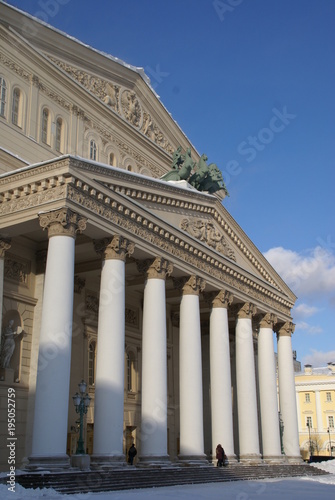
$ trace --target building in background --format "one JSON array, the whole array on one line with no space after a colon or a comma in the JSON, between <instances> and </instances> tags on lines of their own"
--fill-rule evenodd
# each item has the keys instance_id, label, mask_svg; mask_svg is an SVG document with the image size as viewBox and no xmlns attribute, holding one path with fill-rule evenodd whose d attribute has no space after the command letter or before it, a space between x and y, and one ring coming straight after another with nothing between
<instances>
[{"instance_id":1,"label":"building in background","mask_svg":"<svg viewBox=\"0 0 335 500\"><path fill-rule=\"evenodd\" d=\"M310 456L328 456L335 455L335 429L334 425L335 419L335 363L328 363L328 367L318 368L314 368L308 364L304 366L304 371L295 374L295 383L296 389L300 447L302 456L304 460L308 460Z\"/></svg>"},{"instance_id":2,"label":"building in background","mask_svg":"<svg viewBox=\"0 0 335 500\"><path fill-rule=\"evenodd\" d=\"M218 442L222 444L231 462L255 463L301 462L299 443L291 337L294 328L291 313L296 297L224 207L225 190L218 168L199 154L158 98L143 70L95 50L1 1L0 40L0 314L2 329L0 388L1 404L1 470L8 470L7 437L13 437L17 467L56 469L68 468L78 440L78 415L71 399L84 378L91 402L84 420L84 449L90 456L91 468L125 466L125 457L132 441L138 450L138 464L160 466L172 462L203 465L212 459ZM283 456L278 416L274 330L277 335L280 411L283 424ZM7 410L8 397L15 409Z\"/></svg>"}]
</instances>

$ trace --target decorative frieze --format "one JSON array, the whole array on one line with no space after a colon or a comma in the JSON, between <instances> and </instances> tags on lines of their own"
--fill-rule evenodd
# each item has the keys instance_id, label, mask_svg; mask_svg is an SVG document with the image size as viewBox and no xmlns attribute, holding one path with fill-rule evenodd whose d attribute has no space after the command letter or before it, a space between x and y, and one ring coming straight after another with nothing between
<instances>
[{"instance_id":1,"label":"decorative frieze","mask_svg":"<svg viewBox=\"0 0 335 500\"><path fill-rule=\"evenodd\" d=\"M4 278L22 285L28 286L29 282L30 266L30 261L14 255L6 253L4 264Z\"/></svg>"}]
</instances>

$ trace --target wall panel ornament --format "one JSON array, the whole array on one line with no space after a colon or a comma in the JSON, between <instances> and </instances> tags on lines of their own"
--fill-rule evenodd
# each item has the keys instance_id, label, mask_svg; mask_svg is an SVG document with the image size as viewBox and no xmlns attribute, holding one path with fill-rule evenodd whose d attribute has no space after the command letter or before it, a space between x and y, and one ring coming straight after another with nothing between
<instances>
[{"instance_id":1,"label":"wall panel ornament","mask_svg":"<svg viewBox=\"0 0 335 500\"><path fill-rule=\"evenodd\" d=\"M124 88L112 82L103 79L95 75L90 74L67 63L59 60L46 54L54 63L82 85L93 94L100 99L115 112L124 118L133 126L141 131L145 135L171 155L175 149L169 142L164 135L162 131L157 125L152 117L148 112L143 110L140 102L135 92Z\"/></svg>"}]
</instances>

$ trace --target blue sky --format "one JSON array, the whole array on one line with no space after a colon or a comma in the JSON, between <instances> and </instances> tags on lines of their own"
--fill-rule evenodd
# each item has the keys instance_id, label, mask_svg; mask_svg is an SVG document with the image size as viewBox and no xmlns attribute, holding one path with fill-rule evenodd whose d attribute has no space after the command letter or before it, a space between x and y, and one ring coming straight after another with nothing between
<instances>
[{"instance_id":1,"label":"blue sky","mask_svg":"<svg viewBox=\"0 0 335 500\"><path fill-rule=\"evenodd\" d=\"M144 68L161 100L198 151L221 168L230 194L223 203L242 228L278 271L298 297L293 313L296 330L293 336L293 346L301 362L321 366L335 359L334 325L335 321L335 226L334 222L335 154L335 2L331 0L164 0L86 0L9 0L8 3L24 10L85 43L134 65Z\"/></svg>"}]
</instances>

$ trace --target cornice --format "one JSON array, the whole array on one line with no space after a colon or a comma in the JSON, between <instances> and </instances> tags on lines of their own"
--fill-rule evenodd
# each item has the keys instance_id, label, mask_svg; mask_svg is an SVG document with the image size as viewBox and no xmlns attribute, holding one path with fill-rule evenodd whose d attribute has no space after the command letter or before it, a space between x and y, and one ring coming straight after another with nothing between
<instances>
[{"instance_id":1,"label":"cornice","mask_svg":"<svg viewBox=\"0 0 335 500\"><path fill-rule=\"evenodd\" d=\"M117 228L122 228L132 239L136 238L144 244L153 246L163 255L170 259L174 257L203 276L209 276L214 280L219 282L219 288L225 287L230 291L237 290L241 296L241 300L251 300L264 304L272 311L278 311L288 318L293 305L291 301L284 297L273 287L269 288L228 260L214 252L209 248L155 216L141 205L136 203L129 204L129 199L116 194L113 198L113 193L108 193L107 188L94 182L90 179L80 178L80 172L69 172L69 166L78 166L80 162L69 157L65 158L19 172L0 179L2 186L0 214L4 216L15 212L33 208L43 210L43 204L54 200L70 201L81 210L85 209L85 216L89 212L108 221ZM14 180L22 182L18 187L10 189ZM213 214L212 209L204 207L204 212ZM192 209L197 210L197 204L192 205Z\"/></svg>"}]
</instances>

